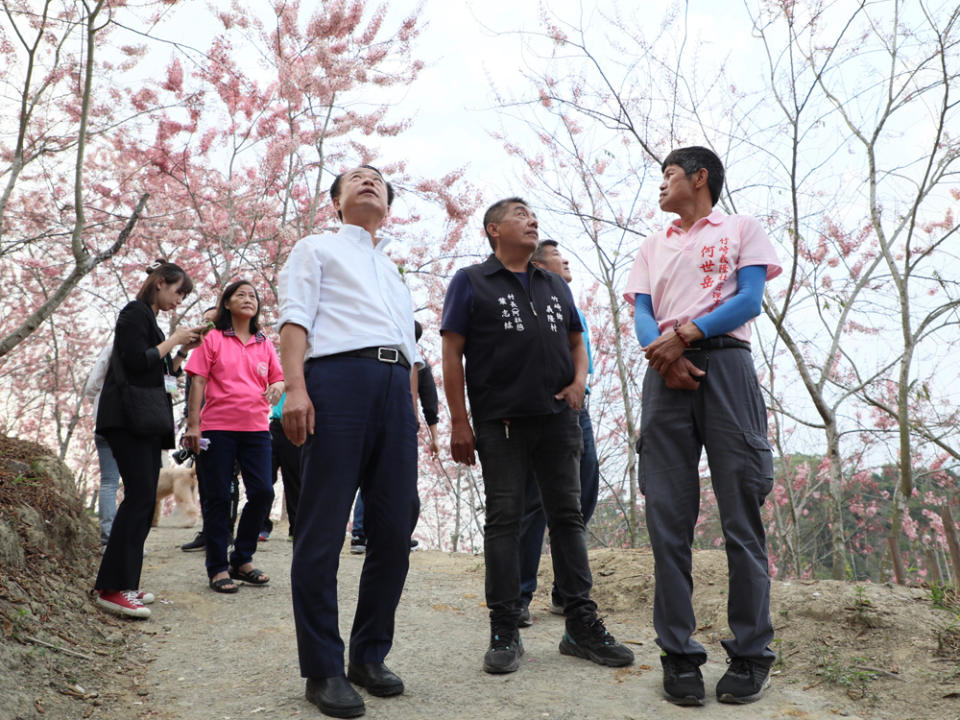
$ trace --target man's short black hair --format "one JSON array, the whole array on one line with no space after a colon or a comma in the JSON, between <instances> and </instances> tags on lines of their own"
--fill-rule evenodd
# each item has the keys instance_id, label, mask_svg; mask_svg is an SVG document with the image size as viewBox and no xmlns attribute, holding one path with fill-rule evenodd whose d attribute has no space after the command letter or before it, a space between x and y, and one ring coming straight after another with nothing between
<instances>
[{"instance_id":1,"label":"man's short black hair","mask_svg":"<svg viewBox=\"0 0 960 720\"><path fill-rule=\"evenodd\" d=\"M394 195L394 190L390 182L385 179L379 169L369 164L365 164L358 167L369 169L375 171L385 182L387 190L388 207L392 206ZM348 172L357 168L351 168L350 170L343 172L336 176L330 188L330 195L332 201L340 196L340 186L343 176ZM340 220L342 221L342 214L338 209L337 213Z\"/></svg>"},{"instance_id":2,"label":"man's short black hair","mask_svg":"<svg viewBox=\"0 0 960 720\"><path fill-rule=\"evenodd\" d=\"M487 231L488 224L501 222L507 211L508 206L512 204L520 204L526 207L529 207L526 201L519 197L510 197L496 202L487 209L483 217L483 229L493 250L496 250L493 239Z\"/></svg>"},{"instance_id":3,"label":"man's short black hair","mask_svg":"<svg viewBox=\"0 0 960 720\"><path fill-rule=\"evenodd\" d=\"M719 199L723 186L725 174L723 164L717 155L710 149L700 146L693 146L672 150L662 163L661 172L665 171L668 165L678 165L688 177L701 169L706 169L708 173L708 187L713 205L715 206Z\"/></svg>"},{"instance_id":4,"label":"man's short black hair","mask_svg":"<svg viewBox=\"0 0 960 720\"><path fill-rule=\"evenodd\" d=\"M555 240L551 239L544 239L538 243L538 245L531 258L531 262L539 263L543 263L546 250L547 247L558 247L559 243Z\"/></svg>"}]
</instances>

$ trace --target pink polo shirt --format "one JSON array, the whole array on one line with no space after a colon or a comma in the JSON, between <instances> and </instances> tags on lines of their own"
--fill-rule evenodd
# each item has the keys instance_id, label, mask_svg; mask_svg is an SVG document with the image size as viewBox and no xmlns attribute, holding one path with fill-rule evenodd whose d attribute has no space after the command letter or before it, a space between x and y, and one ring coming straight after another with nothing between
<instances>
[{"instance_id":1,"label":"pink polo shirt","mask_svg":"<svg viewBox=\"0 0 960 720\"><path fill-rule=\"evenodd\" d=\"M737 270L747 266L767 265L767 281L780 274L782 270L772 243L758 221L752 217L740 215L727 215L715 210L708 216L699 220L686 233L681 229L677 218L666 230L658 231L645 240L639 249L627 281L624 296L632 308L636 294L649 294L661 333L678 321L682 324L706 315L737 293ZM728 334L747 342L751 338L751 320Z\"/></svg>"},{"instance_id":2,"label":"pink polo shirt","mask_svg":"<svg viewBox=\"0 0 960 720\"><path fill-rule=\"evenodd\" d=\"M265 393L268 385L284 379L277 354L270 340L259 332L244 345L231 329L224 331L213 329L205 336L201 345L190 354L185 369L189 374L206 378L204 404L201 413L201 430L264 431L269 429L268 413L270 409Z\"/></svg>"}]
</instances>

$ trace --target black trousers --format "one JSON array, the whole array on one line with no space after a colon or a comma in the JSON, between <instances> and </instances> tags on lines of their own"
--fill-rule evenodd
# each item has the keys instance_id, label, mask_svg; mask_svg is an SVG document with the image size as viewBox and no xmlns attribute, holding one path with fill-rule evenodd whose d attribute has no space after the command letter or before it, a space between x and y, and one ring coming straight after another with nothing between
<instances>
[{"instance_id":1,"label":"black trousers","mask_svg":"<svg viewBox=\"0 0 960 720\"><path fill-rule=\"evenodd\" d=\"M498 419L475 423L476 445L482 468L486 503L484 538L486 600L492 621L516 627L521 607L521 563L520 530L526 504L525 492L528 478L532 472L536 478L550 535L554 575L565 604L564 609L566 617L589 618L596 613L596 605L589 596L592 585L581 506L580 459L582 448L582 436L577 412L569 408L554 415L514 418L508 426Z\"/></svg>"},{"instance_id":2,"label":"black trousers","mask_svg":"<svg viewBox=\"0 0 960 720\"><path fill-rule=\"evenodd\" d=\"M272 446L272 483L276 485L278 469L282 474L286 508L289 521L289 536L294 536L296 516L300 493L301 449L293 444L286 436L283 429L281 420L275 419L270 421L270 430ZM272 523L268 517L263 528L272 532Z\"/></svg>"},{"instance_id":3,"label":"black trousers","mask_svg":"<svg viewBox=\"0 0 960 720\"><path fill-rule=\"evenodd\" d=\"M135 590L139 588L142 568L144 544L150 530L155 504L159 470L161 466L161 437L139 436L124 430L108 430L101 434L107 439L117 463L124 490L124 498L118 508L96 580L95 589L113 591Z\"/></svg>"}]
</instances>

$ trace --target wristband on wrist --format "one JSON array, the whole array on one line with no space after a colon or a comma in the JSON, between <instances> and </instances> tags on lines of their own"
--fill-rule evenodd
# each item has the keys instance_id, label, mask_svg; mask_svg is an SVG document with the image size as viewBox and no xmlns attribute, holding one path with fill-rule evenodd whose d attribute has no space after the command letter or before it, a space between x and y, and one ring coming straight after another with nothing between
<instances>
[{"instance_id":1,"label":"wristband on wrist","mask_svg":"<svg viewBox=\"0 0 960 720\"><path fill-rule=\"evenodd\" d=\"M188 353L184 352L181 348L176 354L176 356L182 359L186 359L188 357Z\"/></svg>"},{"instance_id":2,"label":"wristband on wrist","mask_svg":"<svg viewBox=\"0 0 960 720\"><path fill-rule=\"evenodd\" d=\"M680 333L680 324L679 320L675 320L673 327L674 332L681 341L686 348L692 347L691 343Z\"/></svg>"}]
</instances>

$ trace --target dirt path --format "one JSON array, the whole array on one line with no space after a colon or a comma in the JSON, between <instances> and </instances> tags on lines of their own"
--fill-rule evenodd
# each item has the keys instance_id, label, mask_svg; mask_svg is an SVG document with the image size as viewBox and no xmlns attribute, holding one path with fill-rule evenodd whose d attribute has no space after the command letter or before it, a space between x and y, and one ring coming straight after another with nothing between
<instances>
[{"instance_id":1,"label":"dirt path","mask_svg":"<svg viewBox=\"0 0 960 720\"><path fill-rule=\"evenodd\" d=\"M522 632L526 651L519 672L498 678L481 672L481 660L487 638L482 558L429 551L415 551L398 616L396 640L387 662L405 680L406 692L400 698L383 699L366 696L367 717L406 720L440 717L530 719L690 718L698 711L671 705L661 698L659 662L648 618L625 612L606 614L608 627L618 638L631 642L638 658L635 666L617 671L560 655L556 647L562 632L562 619L549 614L535 601L534 626ZM206 587L202 553L182 553L176 546L192 537L194 531L161 527L151 532L144 569L144 586L158 595L151 620L138 626L143 632L142 652L148 668L136 700L136 717L169 720L254 720L321 716L303 697L303 681L298 675L288 573L293 546L280 535L260 546L256 563L274 578L267 588L242 587L236 595L216 595ZM710 689L724 670L717 659L705 666L709 718L816 718L856 717L849 707L838 707L837 698L806 689L797 681L777 676L765 700L747 708L717 704ZM340 573L341 629L347 635L362 557L343 553Z\"/></svg>"}]
</instances>

